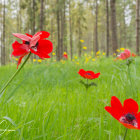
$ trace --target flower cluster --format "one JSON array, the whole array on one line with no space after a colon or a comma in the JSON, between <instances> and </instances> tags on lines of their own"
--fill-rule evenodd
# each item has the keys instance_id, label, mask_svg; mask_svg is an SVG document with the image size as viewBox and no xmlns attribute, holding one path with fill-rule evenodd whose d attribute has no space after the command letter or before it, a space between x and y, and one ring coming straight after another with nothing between
<instances>
[{"instance_id":1,"label":"flower cluster","mask_svg":"<svg viewBox=\"0 0 140 140\"><path fill-rule=\"evenodd\" d=\"M131 54L131 51L127 49L125 49L122 53L121 52L119 56L118 54L117 60L118 59L124 60L130 58L132 55L132 57L136 57L136 54L134 53Z\"/></svg>"},{"instance_id":2,"label":"flower cluster","mask_svg":"<svg viewBox=\"0 0 140 140\"><path fill-rule=\"evenodd\" d=\"M120 59L124 60L130 57L131 55L131 54L130 50L126 49L125 48L124 52L122 52L119 56L118 54L118 59Z\"/></svg>"}]
</instances>

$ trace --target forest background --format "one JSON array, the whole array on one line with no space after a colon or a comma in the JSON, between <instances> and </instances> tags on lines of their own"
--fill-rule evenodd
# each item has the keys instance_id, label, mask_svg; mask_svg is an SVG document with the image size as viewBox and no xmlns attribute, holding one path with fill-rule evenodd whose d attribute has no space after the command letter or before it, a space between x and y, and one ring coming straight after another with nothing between
<instances>
[{"instance_id":1,"label":"forest background","mask_svg":"<svg viewBox=\"0 0 140 140\"><path fill-rule=\"evenodd\" d=\"M87 48L86 52L94 52L91 54L95 55L97 51L105 52L106 56L112 55L118 53L117 49L122 48L128 48L135 52L139 55L139 28L140 24L139 20L140 10L140 4L139 0L2 0L0 3L0 51L1 65L5 65L11 61L12 44L15 40L11 33L19 33L26 34L24 33L34 34L39 31L42 30L48 31L51 34L49 38L53 43L54 48L53 52L56 54L56 58L58 61L62 59L64 51L69 55L69 58L73 59L74 55L78 55L80 57L85 51L83 47ZM31 60L32 59L37 56L32 56ZM84 43L81 42L83 39Z\"/></svg>"}]
</instances>

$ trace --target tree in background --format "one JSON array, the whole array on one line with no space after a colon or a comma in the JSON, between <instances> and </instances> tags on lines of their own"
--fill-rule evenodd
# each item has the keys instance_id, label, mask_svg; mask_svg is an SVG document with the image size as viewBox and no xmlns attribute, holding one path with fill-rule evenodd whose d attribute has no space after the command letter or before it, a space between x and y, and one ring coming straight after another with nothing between
<instances>
[{"instance_id":1,"label":"tree in background","mask_svg":"<svg viewBox=\"0 0 140 140\"><path fill-rule=\"evenodd\" d=\"M116 15L116 0L111 0L110 2L111 16L111 26L112 38L111 36L112 41L112 45L113 53L116 53L117 48L118 50L118 45L117 30Z\"/></svg>"},{"instance_id":2,"label":"tree in background","mask_svg":"<svg viewBox=\"0 0 140 140\"><path fill-rule=\"evenodd\" d=\"M41 4L40 11L40 31L44 30L43 29L44 21L44 0L41 0L40 3Z\"/></svg>"},{"instance_id":3,"label":"tree in background","mask_svg":"<svg viewBox=\"0 0 140 140\"><path fill-rule=\"evenodd\" d=\"M139 0L136 0L136 52L138 56L139 54L139 31L140 27L138 26L140 26L139 19L140 18L139 15L140 10L139 6L140 8L140 4Z\"/></svg>"},{"instance_id":4,"label":"tree in background","mask_svg":"<svg viewBox=\"0 0 140 140\"><path fill-rule=\"evenodd\" d=\"M96 4L95 8L96 6L95 10L96 8L95 13L96 16L95 21L95 29L94 27L95 36L94 40L95 44L95 55L96 53L99 49L98 42L98 0L96 0Z\"/></svg>"},{"instance_id":5,"label":"tree in background","mask_svg":"<svg viewBox=\"0 0 140 140\"><path fill-rule=\"evenodd\" d=\"M107 51L106 49L106 55L109 56L110 43L109 45L110 42L109 41L110 38L109 35L109 5L108 0L106 0L106 47Z\"/></svg>"},{"instance_id":6,"label":"tree in background","mask_svg":"<svg viewBox=\"0 0 140 140\"><path fill-rule=\"evenodd\" d=\"M5 1L5 0L3 2L3 26L2 31L3 29L2 36L2 40L1 53L1 65L5 65L6 64L5 57L6 59L5 46L5 27L6 29L5 24L5 15L6 17L5 12L5 8L6 10L5 6L6 8Z\"/></svg>"},{"instance_id":7,"label":"tree in background","mask_svg":"<svg viewBox=\"0 0 140 140\"><path fill-rule=\"evenodd\" d=\"M36 1L34 0L32 0L32 4L33 14L33 20L32 33L34 35L36 31L35 25L36 27L36 20L35 22L36 16Z\"/></svg>"},{"instance_id":8,"label":"tree in background","mask_svg":"<svg viewBox=\"0 0 140 140\"><path fill-rule=\"evenodd\" d=\"M77 43L78 53L79 57L81 57L82 51L82 44L80 40L83 38L83 34L84 30L88 29L87 28L86 23L85 11L84 10L83 3L79 1L78 3L75 3L75 6L78 7L74 9L72 15L74 22L75 36L76 34Z\"/></svg>"},{"instance_id":9,"label":"tree in background","mask_svg":"<svg viewBox=\"0 0 140 140\"><path fill-rule=\"evenodd\" d=\"M56 13L57 17L57 46L56 51L57 61L60 61L61 59L61 50L60 46L61 48L60 44L61 46L60 41L60 0L57 0L57 9Z\"/></svg>"},{"instance_id":10,"label":"tree in background","mask_svg":"<svg viewBox=\"0 0 140 140\"><path fill-rule=\"evenodd\" d=\"M70 48L71 60L73 59L73 34L72 27L71 14L71 0L69 0L69 36L70 40L69 38L70 42Z\"/></svg>"}]
</instances>

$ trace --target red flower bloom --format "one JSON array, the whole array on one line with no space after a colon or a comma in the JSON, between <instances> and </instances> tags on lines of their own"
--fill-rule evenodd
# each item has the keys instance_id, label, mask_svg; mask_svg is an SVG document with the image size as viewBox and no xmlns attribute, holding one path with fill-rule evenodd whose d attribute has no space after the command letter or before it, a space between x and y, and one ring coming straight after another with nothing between
<instances>
[{"instance_id":1,"label":"red flower bloom","mask_svg":"<svg viewBox=\"0 0 140 140\"><path fill-rule=\"evenodd\" d=\"M15 56L19 56L20 57L18 62L17 66L18 68L18 66L21 62L22 58L30 52L35 54L39 56L39 57L43 59L46 58L50 58L50 56L48 54L52 52L53 48L53 46L52 42L49 41L44 38L48 38L50 34L48 32L44 31L39 31L41 32L38 32L34 35L33 36L28 34L25 35L17 33L13 33L14 36L21 39L23 42L22 44L17 41L16 41L12 44L13 48L13 51L11 55Z\"/></svg>"},{"instance_id":2,"label":"red flower bloom","mask_svg":"<svg viewBox=\"0 0 140 140\"><path fill-rule=\"evenodd\" d=\"M64 51L63 56L66 60L67 58L68 60L68 56L66 52L65 53Z\"/></svg>"},{"instance_id":3,"label":"red flower bloom","mask_svg":"<svg viewBox=\"0 0 140 140\"><path fill-rule=\"evenodd\" d=\"M62 56L66 59L68 59L68 55L66 54L65 54Z\"/></svg>"},{"instance_id":4,"label":"red flower bloom","mask_svg":"<svg viewBox=\"0 0 140 140\"><path fill-rule=\"evenodd\" d=\"M132 57L136 57L137 55L134 53L132 53Z\"/></svg>"},{"instance_id":5,"label":"red flower bloom","mask_svg":"<svg viewBox=\"0 0 140 140\"><path fill-rule=\"evenodd\" d=\"M123 52L119 55L118 55L117 59L122 59L123 60L128 58L132 55L131 54L130 50L126 49L125 48L124 52Z\"/></svg>"},{"instance_id":6,"label":"red flower bloom","mask_svg":"<svg viewBox=\"0 0 140 140\"><path fill-rule=\"evenodd\" d=\"M140 112L138 112L138 107L139 109L137 102L130 98L131 99L126 99L123 104L123 106L120 101L117 97L113 96L112 95L111 102L111 108L110 106L106 106L105 109L108 112L117 120L127 128L132 129L140 129Z\"/></svg>"},{"instance_id":7,"label":"red flower bloom","mask_svg":"<svg viewBox=\"0 0 140 140\"><path fill-rule=\"evenodd\" d=\"M79 75L86 79L90 79L91 80L99 77L100 73L96 73L96 74L92 71L86 71L82 69L80 69L78 73Z\"/></svg>"}]
</instances>

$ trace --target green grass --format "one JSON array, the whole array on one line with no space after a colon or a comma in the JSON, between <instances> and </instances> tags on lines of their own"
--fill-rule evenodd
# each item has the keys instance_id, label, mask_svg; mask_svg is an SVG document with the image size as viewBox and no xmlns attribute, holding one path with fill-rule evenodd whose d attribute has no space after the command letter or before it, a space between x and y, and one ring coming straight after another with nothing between
<instances>
[{"instance_id":1,"label":"green grass","mask_svg":"<svg viewBox=\"0 0 140 140\"><path fill-rule=\"evenodd\" d=\"M140 66L140 61L139 57L130 67L132 84L131 84L126 66L122 65L123 61L114 62L111 58L107 59L103 59L95 62L83 63L81 60L80 65L73 64L75 62L67 62L63 64L59 62L45 62L42 64L27 64L6 90L0 98L0 139L7 140L78 140L122 140L126 128L116 121L110 114L106 112L104 108L106 105L110 105L111 96L115 95L123 102L127 98L132 98L137 101L140 106L140 72L139 74ZM81 67L86 70L92 70L96 72L101 72L100 78L93 80L99 86L95 87L90 87L87 93L84 87L78 82L81 80L86 80L81 78L77 73ZM11 66L9 65L0 68L0 87L2 88L4 84L16 70L16 66L15 64ZM128 130L127 139L140 140L140 134L139 130Z\"/></svg>"}]
</instances>

